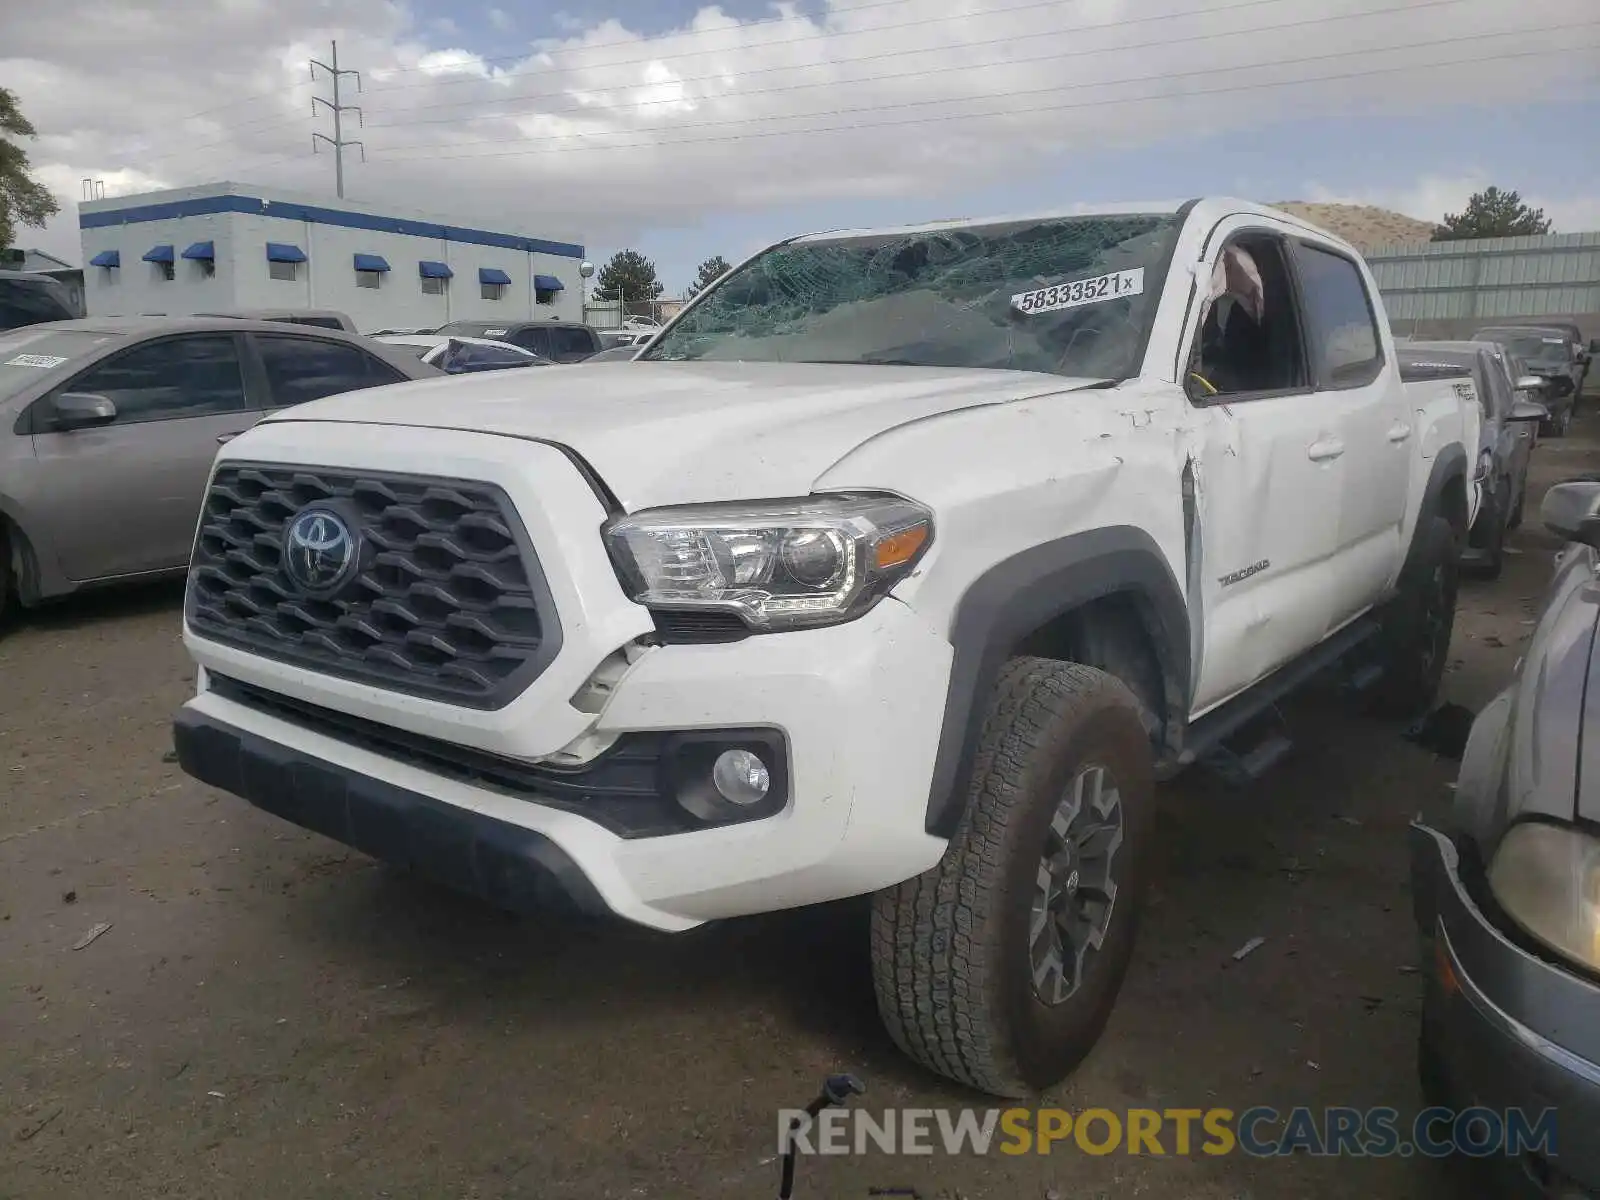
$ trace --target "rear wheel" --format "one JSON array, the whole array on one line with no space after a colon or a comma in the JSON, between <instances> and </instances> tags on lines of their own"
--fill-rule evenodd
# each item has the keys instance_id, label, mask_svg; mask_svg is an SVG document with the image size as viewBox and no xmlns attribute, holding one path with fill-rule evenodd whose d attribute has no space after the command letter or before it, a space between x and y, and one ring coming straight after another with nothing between
<instances>
[{"instance_id":1,"label":"rear wheel","mask_svg":"<svg viewBox=\"0 0 1600 1200\"><path fill-rule=\"evenodd\" d=\"M1416 552L1401 574L1399 594L1383 616L1379 640L1379 662L1384 674L1373 689L1371 707L1377 715L1406 718L1416 716L1430 708L1437 694L1451 641L1459 581L1459 559L1456 532L1444 517L1425 517L1417 532Z\"/></svg>"},{"instance_id":2,"label":"rear wheel","mask_svg":"<svg viewBox=\"0 0 1600 1200\"><path fill-rule=\"evenodd\" d=\"M1572 423L1574 403L1565 404L1547 421L1541 423L1541 435L1553 438L1565 438L1568 434Z\"/></svg>"},{"instance_id":3,"label":"rear wheel","mask_svg":"<svg viewBox=\"0 0 1600 1200\"><path fill-rule=\"evenodd\" d=\"M1096 1043L1110 1014L1131 957L1147 866L1153 811L1153 754L1137 700L1121 681L1095 668L1036 658L1018 658L1005 667L990 706L964 815L939 864L923 874L877 895L872 919L873 969L880 1012L895 1042L909 1056L943 1076L998 1096L1023 1098L1068 1076Z\"/></svg>"}]
</instances>

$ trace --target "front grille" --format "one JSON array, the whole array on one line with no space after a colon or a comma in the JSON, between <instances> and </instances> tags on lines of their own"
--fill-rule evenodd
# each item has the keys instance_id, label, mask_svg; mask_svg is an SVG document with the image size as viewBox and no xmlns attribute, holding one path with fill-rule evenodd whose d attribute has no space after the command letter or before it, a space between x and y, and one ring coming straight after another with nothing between
<instances>
[{"instance_id":1,"label":"front grille","mask_svg":"<svg viewBox=\"0 0 1600 1200\"><path fill-rule=\"evenodd\" d=\"M560 630L538 560L507 496L492 484L418 476L358 473L272 464L228 463L216 471L206 497L190 570L186 615L194 631L210 639L284 662L418 696L481 709L500 708L529 685L560 650ZM283 569L284 530L297 512L315 502L332 502L349 514L363 547L358 574L333 598L314 598L297 589Z\"/></svg>"}]
</instances>

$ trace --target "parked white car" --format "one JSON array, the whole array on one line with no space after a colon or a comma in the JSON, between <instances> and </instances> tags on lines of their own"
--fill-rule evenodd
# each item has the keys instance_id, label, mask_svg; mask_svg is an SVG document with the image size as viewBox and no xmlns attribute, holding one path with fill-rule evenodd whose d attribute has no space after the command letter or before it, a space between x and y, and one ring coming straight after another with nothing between
<instances>
[{"instance_id":1,"label":"parked white car","mask_svg":"<svg viewBox=\"0 0 1600 1200\"><path fill-rule=\"evenodd\" d=\"M1471 373L1406 381L1371 274L1351 246L1281 211L1227 198L1047 216L811 235L773 245L697 296L626 371L546 372L377 388L268 417L218 455L190 575L183 636L202 673L174 728L183 769L291 821L517 910L570 904L671 932L726 918L872 893L871 944L880 1010L898 1045L932 1070L997 1095L1020 1096L1062 1080L1099 1038L1123 979L1153 858L1154 782L1200 761L1236 777L1257 777L1289 748L1272 718L1284 693L1336 667L1377 712L1408 718L1432 704L1452 631L1459 547L1478 507L1471 474L1480 416Z\"/></svg>"}]
</instances>

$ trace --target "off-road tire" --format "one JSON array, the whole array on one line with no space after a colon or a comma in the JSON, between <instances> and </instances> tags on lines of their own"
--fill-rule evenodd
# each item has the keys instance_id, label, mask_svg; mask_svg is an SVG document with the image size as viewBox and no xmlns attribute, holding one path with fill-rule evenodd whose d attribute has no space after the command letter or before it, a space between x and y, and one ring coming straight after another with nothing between
<instances>
[{"instance_id":1,"label":"off-road tire","mask_svg":"<svg viewBox=\"0 0 1600 1200\"><path fill-rule=\"evenodd\" d=\"M998 1097L1027 1097L1065 1078L1095 1045L1110 1014L1130 961L1149 864L1153 813L1153 754L1137 700L1123 683L1103 670L1026 656L1006 664L990 702L963 815L940 862L923 874L876 895L871 922L873 974L880 1012L894 1041L907 1055L939 1074ZM1035 995L1029 929L1040 863L1059 800L1070 782L1089 765L1103 767L1120 794L1123 835L1113 864L1116 894L1100 947L1086 966L1076 991L1052 1007Z\"/></svg>"},{"instance_id":2,"label":"off-road tire","mask_svg":"<svg viewBox=\"0 0 1600 1200\"><path fill-rule=\"evenodd\" d=\"M1459 550L1456 532L1442 516L1424 517L1416 536L1416 552L1401 573L1398 595L1383 615L1378 642L1378 661L1383 670L1382 678L1373 686L1369 708L1376 716L1410 718L1423 714L1435 700L1447 660L1459 585Z\"/></svg>"}]
</instances>

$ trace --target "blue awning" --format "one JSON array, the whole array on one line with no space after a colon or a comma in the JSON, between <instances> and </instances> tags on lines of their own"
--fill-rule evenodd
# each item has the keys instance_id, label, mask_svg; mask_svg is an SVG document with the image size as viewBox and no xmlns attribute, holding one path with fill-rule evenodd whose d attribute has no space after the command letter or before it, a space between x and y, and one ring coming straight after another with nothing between
<instances>
[{"instance_id":1,"label":"blue awning","mask_svg":"<svg viewBox=\"0 0 1600 1200\"><path fill-rule=\"evenodd\" d=\"M170 244L162 244L154 246L142 256L144 261L154 263L174 263L174 247Z\"/></svg>"},{"instance_id":2,"label":"blue awning","mask_svg":"<svg viewBox=\"0 0 1600 1200\"><path fill-rule=\"evenodd\" d=\"M299 263L307 261L305 253L296 245L289 244L266 242L266 256L269 262L292 263Z\"/></svg>"},{"instance_id":3,"label":"blue awning","mask_svg":"<svg viewBox=\"0 0 1600 1200\"><path fill-rule=\"evenodd\" d=\"M391 269L386 259L379 255L359 253L354 253L354 270L364 272L387 272Z\"/></svg>"},{"instance_id":4,"label":"blue awning","mask_svg":"<svg viewBox=\"0 0 1600 1200\"><path fill-rule=\"evenodd\" d=\"M478 273L480 284L509 285L512 281L509 275L503 270L496 268L480 268Z\"/></svg>"},{"instance_id":5,"label":"blue awning","mask_svg":"<svg viewBox=\"0 0 1600 1200\"><path fill-rule=\"evenodd\" d=\"M120 252L116 250L107 250L99 253L90 260L90 265L99 267L120 268Z\"/></svg>"},{"instance_id":6,"label":"blue awning","mask_svg":"<svg viewBox=\"0 0 1600 1200\"><path fill-rule=\"evenodd\" d=\"M419 272L422 278L442 278L447 279L453 277L453 271L446 263L426 260L420 260L419 265Z\"/></svg>"},{"instance_id":7,"label":"blue awning","mask_svg":"<svg viewBox=\"0 0 1600 1200\"><path fill-rule=\"evenodd\" d=\"M208 261L215 260L214 243L210 241L200 241L192 244L183 251L181 257L188 260L201 260Z\"/></svg>"},{"instance_id":8,"label":"blue awning","mask_svg":"<svg viewBox=\"0 0 1600 1200\"><path fill-rule=\"evenodd\" d=\"M536 291L557 291L564 290L564 285L559 278L547 275L535 275L534 280Z\"/></svg>"}]
</instances>

